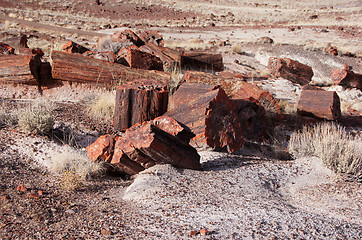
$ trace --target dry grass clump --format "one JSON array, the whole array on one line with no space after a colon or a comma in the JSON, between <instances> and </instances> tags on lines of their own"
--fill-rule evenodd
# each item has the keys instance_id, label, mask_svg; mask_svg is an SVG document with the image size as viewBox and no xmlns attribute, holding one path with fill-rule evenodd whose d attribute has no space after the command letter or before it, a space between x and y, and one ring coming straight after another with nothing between
<instances>
[{"instance_id":1,"label":"dry grass clump","mask_svg":"<svg viewBox=\"0 0 362 240\"><path fill-rule=\"evenodd\" d=\"M15 114L11 112L6 111L3 109L1 109L0 112L0 129L4 127L16 125L17 123L17 118Z\"/></svg>"},{"instance_id":2,"label":"dry grass clump","mask_svg":"<svg viewBox=\"0 0 362 240\"><path fill-rule=\"evenodd\" d=\"M307 157L314 156L320 158L326 166L335 172L358 180L362 180L362 140L358 137L354 137L347 133L344 128L334 123L325 122L327 123L321 123L311 126L304 127L300 132L294 132L291 136L288 147L290 152L294 158Z\"/></svg>"},{"instance_id":3,"label":"dry grass clump","mask_svg":"<svg viewBox=\"0 0 362 240\"><path fill-rule=\"evenodd\" d=\"M115 91L111 91L109 92L105 92L94 98L90 100L88 104L87 113L92 117L96 119L99 119L112 120L114 115L115 105L115 95L116 95Z\"/></svg>"},{"instance_id":4,"label":"dry grass clump","mask_svg":"<svg viewBox=\"0 0 362 240\"><path fill-rule=\"evenodd\" d=\"M70 147L61 152L56 151L52 153L50 158L46 162L45 164L52 173L60 175L62 180L61 184L64 189L72 190L76 190L83 186L87 179L95 178L101 176L105 173L105 169L101 163L96 163L89 160L85 154L78 150L77 150Z\"/></svg>"},{"instance_id":5,"label":"dry grass clump","mask_svg":"<svg viewBox=\"0 0 362 240\"><path fill-rule=\"evenodd\" d=\"M53 117L51 115L51 108L49 104L44 102L36 102L31 104L27 107L18 111L18 121L19 127L28 133L34 134L38 134L43 135L48 133L52 130L54 123Z\"/></svg>"}]
</instances>

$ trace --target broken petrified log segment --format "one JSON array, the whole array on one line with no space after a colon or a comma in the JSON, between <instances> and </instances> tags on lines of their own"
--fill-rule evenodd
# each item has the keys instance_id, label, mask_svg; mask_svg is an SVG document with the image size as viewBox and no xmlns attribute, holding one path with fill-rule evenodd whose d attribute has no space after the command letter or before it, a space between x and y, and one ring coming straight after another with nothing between
<instances>
[{"instance_id":1,"label":"broken petrified log segment","mask_svg":"<svg viewBox=\"0 0 362 240\"><path fill-rule=\"evenodd\" d=\"M185 53L181 55L181 66L183 69L187 69L197 71L208 71L217 72L222 71L224 70L223 59L222 55L220 54L199 53L195 52L188 52L190 53Z\"/></svg>"},{"instance_id":2,"label":"broken petrified log segment","mask_svg":"<svg viewBox=\"0 0 362 240\"><path fill-rule=\"evenodd\" d=\"M114 120L114 128L117 130L123 131L135 124L151 120L163 114L167 111L168 97L168 93L167 86L158 83L154 81L146 80L140 80L124 85L118 86L116 90L116 96Z\"/></svg>"},{"instance_id":3,"label":"broken petrified log segment","mask_svg":"<svg viewBox=\"0 0 362 240\"><path fill-rule=\"evenodd\" d=\"M89 49L81 45L71 41L68 41L63 47L62 49L66 52L71 53L77 53L82 54L87 51L89 51Z\"/></svg>"},{"instance_id":4,"label":"broken petrified log segment","mask_svg":"<svg viewBox=\"0 0 362 240\"><path fill-rule=\"evenodd\" d=\"M171 52L173 50L163 47L159 47L152 43L146 43L146 44L142 46L139 48L141 51L149 53L157 57L162 61L164 69L170 71L174 70L175 67L180 66L180 60L181 56L179 55L174 56L177 53L171 54L167 54L167 52ZM175 60L172 56L176 57L176 59Z\"/></svg>"},{"instance_id":5,"label":"broken petrified log segment","mask_svg":"<svg viewBox=\"0 0 362 240\"><path fill-rule=\"evenodd\" d=\"M121 32L117 31L111 36L111 40L114 42L125 41L130 41L135 45L138 47L139 47L145 44L143 40L142 42L142 39L132 31L130 30L125 30Z\"/></svg>"},{"instance_id":6,"label":"broken petrified log segment","mask_svg":"<svg viewBox=\"0 0 362 240\"><path fill-rule=\"evenodd\" d=\"M176 167L192 169L200 169L200 157L195 149L189 145L183 142L176 137L162 130L149 122L148 123L133 127L120 136L116 142L114 153L111 164L121 171L131 175L136 174L145 169L161 163L168 163Z\"/></svg>"},{"instance_id":7,"label":"broken petrified log segment","mask_svg":"<svg viewBox=\"0 0 362 240\"><path fill-rule=\"evenodd\" d=\"M0 55L6 55L13 54L15 53L15 49L7 44L5 43L1 43L0 41Z\"/></svg>"},{"instance_id":8,"label":"broken petrified log segment","mask_svg":"<svg viewBox=\"0 0 362 240\"><path fill-rule=\"evenodd\" d=\"M292 60L288 58L281 58L271 57L270 59L269 57L268 68L270 73L275 77L281 77L291 81L291 82L296 83L302 85L308 84L311 80L313 76L313 71L311 67L294 60Z\"/></svg>"},{"instance_id":9,"label":"broken petrified log segment","mask_svg":"<svg viewBox=\"0 0 362 240\"><path fill-rule=\"evenodd\" d=\"M116 55L112 52L105 52L91 51L87 51L82 54L82 55L88 57L90 57L96 59L107 61L112 63L116 62Z\"/></svg>"},{"instance_id":10,"label":"broken petrified log segment","mask_svg":"<svg viewBox=\"0 0 362 240\"><path fill-rule=\"evenodd\" d=\"M167 112L164 116L169 116L184 124L190 128L196 135L191 141L192 146L203 147L208 146L218 151L226 148L228 152L233 152L241 148L243 141L242 131L235 103L229 99L222 88L218 88L200 96L181 105L179 107Z\"/></svg>"},{"instance_id":11,"label":"broken petrified log segment","mask_svg":"<svg viewBox=\"0 0 362 240\"><path fill-rule=\"evenodd\" d=\"M340 101L339 97L335 91L306 90L301 93L300 99L298 103L297 113L300 115L330 120L336 120L340 119L341 115L340 105Z\"/></svg>"},{"instance_id":12,"label":"broken petrified log segment","mask_svg":"<svg viewBox=\"0 0 362 240\"><path fill-rule=\"evenodd\" d=\"M157 31L147 30L146 31L142 31L139 35L139 38L145 43L151 43L156 45L157 46L163 47L164 45L164 41L163 36L158 33Z\"/></svg>"},{"instance_id":13,"label":"broken petrified log segment","mask_svg":"<svg viewBox=\"0 0 362 240\"><path fill-rule=\"evenodd\" d=\"M141 51L135 46L132 46L121 49L118 53L117 56L117 62L122 63L126 62L128 67L139 69L152 70L156 70L163 71L163 62L157 57L149 53Z\"/></svg>"},{"instance_id":14,"label":"broken petrified log segment","mask_svg":"<svg viewBox=\"0 0 362 240\"><path fill-rule=\"evenodd\" d=\"M214 86L219 85L224 89L229 97L238 86L240 84L245 81L244 80L244 76L239 74L235 72L227 71L218 73L217 75L203 72L191 71L186 71L186 72L183 78L182 82L193 83L200 83L204 84L213 85Z\"/></svg>"},{"instance_id":15,"label":"broken petrified log segment","mask_svg":"<svg viewBox=\"0 0 362 240\"><path fill-rule=\"evenodd\" d=\"M361 90L362 90L362 74L355 73L349 69L349 66L345 66L345 68L343 69L338 69L332 70L331 78L334 84L336 84L344 86L350 88L357 88Z\"/></svg>"},{"instance_id":16,"label":"broken petrified log segment","mask_svg":"<svg viewBox=\"0 0 362 240\"><path fill-rule=\"evenodd\" d=\"M111 160L113 156L115 138L113 135L107 134L102 136L101 136L92 144L87 147L86 148L87 153L88 157L91 161L102 160L109 163Z\"/></svg>"},{"instance_id":17,"label":"broken petrified log segment","mask_svg":"<svg viewBox=\"0 0 362 240\"><path fill-rule=\"evenodd\" d=\"M89 83L98 83L112 85L125 83L136 80L143 79L147 79L154 80L160 83L167 85L170 79L170 74L159 71L150 71L139 69L133 69L116 63L112 63L101 60L95 59L77 54L73 54L57 51L53 51L51 55L52 63L52 73L54 79L65 81Z\"/></svg>"}]
</instances>

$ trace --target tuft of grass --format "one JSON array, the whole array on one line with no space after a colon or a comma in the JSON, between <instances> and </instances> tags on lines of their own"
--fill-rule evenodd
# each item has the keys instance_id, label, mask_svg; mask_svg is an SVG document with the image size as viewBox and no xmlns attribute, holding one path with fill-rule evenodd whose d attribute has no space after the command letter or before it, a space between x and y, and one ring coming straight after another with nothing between
<instances>
[{"instance_id":1,"label":"tuft of grass","mask_svg":"<svg viewBox=\"0 0 362 240\"><path fill-rule=\"evenodd\" d=\"M12 126L16 125L18 121L17 118L17 116L12 112L6 111L3 109L1 109L0 112L0 129L5 127Z\"/></svg>"},{"instance_id":2,"label":"tuft of grass","mask_svg":"<svg viewBox=\"0 0 362 240\"><path fill-rule=\"evenodd\" d=\"M115 91L110 91L112 92L105 92L101 94L88 102L87 113L92 117L96 119L99 119L112 120L114 116L115 104L115 95L116 95Z\"/></svg>"},{"instance_id":3,"label":"tuft of grass","mask_svg":"<svg viewBox=\"0 0 362 240\"><path fill-rule=\"evenodd\" d=\"M19 127L28 133L34 134L38 134L43 135L48 133L52 130L54 123L53 117L51 115L51 109L47 103L40 102L36 102L23 109L18 111L18 121Z\"/></svg>"},{"instance_id":4,"label":"tuft of grass","mask_svg":"<svg viewBox=\"0 0 362 240\"><path fill-rule=\"evenodd\" d=\"M242 53L242 49L240 45L236 44L235 44L233 45L232 46L232 51L238 54L241 54Z\"/></svg>"},{"instance_id":5,"label":"tuft of grass","mask_svg":"<svg viewBox=\"0 0 362 240\"><path fill-rule=\"evenodd\" d=\"M350 177L358 180L362 180L362 142L360 138L354 137L346 132L346 129L334 123L324 122L326 123L321 123L311 126L306 126L301 131L292 133L288 146L289 151L294 158L313 156L320 158L327 167L336 173Z\"/></svg>"},{"instance_id":6,"label":"tuft of grass","mask_svg":"<svg viewBox=\"0 0 362 240\"><path fill-rule=\"evenodd\" d=\"M61 181L61 186L62 188L67 190L74 191L78 190L84 185L82 180L78 173L77 173L74 171L65 171L62 176Z\"/></svg>"}]
</instances>

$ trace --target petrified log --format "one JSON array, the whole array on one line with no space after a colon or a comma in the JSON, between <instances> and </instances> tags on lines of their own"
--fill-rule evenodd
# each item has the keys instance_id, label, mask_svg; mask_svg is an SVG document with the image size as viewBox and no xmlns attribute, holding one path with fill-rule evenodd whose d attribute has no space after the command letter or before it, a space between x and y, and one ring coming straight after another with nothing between
<instances>
[{"instance_id":1,"label":"petrified log","mask_svg":"<svg viewBox=\"0 0 362 240\"><path fill-rule=\"evenodd\" d=\"M63 47L62 49L66 52L71 53L77 53L82 54L87 51L89 51L89 49L81 45L71 41L68 41Z\"/></svg>"},{"instance_id":2,"label":"petrified log","mask_svg":"<svg viewBox=\"0 0 362 240\"><path fill-rule=\"evenodd\" d=\"M349 66L345 66L345 68L343 69L338 69L332 70L331 78L334 84L336 84L344 86L350 88L357 88L361 90L362 90L362 74L354 73L354 72L350 70Z\"/></svg>"},{"instance_id":3,"label":"petrified log","mask_svg":"<svg viewBox=\"0 0 362 240\"><path fill-rule=\"evenodd\" d=\"M238 85L244 82L244 76L239 74L235 72L227 71L218 73L217 75L209 73L193 71L186 71L182 81L184 82L191 83L199 83L211 85L215 86L216 85L220 85L225 91L229 96L237 89Z\"/></svg>"},{"instance_id":4,"label":"petrified log","mask_svg":"<svg viewBox=\"0 0 362 240\"><path fill-rule=\"evenodd\" d=\"M56 79L65 81L89 83L99 83L111 85L121 84L140 79L147 79L154 80L163 84L169 84L170 74L158 71L150 71L139 69L133 69L116 63L112 63L101 60L95 59L77 54L73 54L57 51L53 51L51 55L52 63L52 70L53 78Z\"/></svg>"},{"instance_id":5,"label":"petrified log","mask_svg":"<svg viewBox=\"0 0 362 240\"><path fill-rule=\"evenodd\" d=\"M20 42L20 46L18 47L23 48L29 48L27 44L28 40L26 35L21 35Z\"/></svg>"},{"instance_id":6,"label":"petrified log","mask_svg":"<svg viewBox=\"0 0 362 240\"><path fill-rule=\"evenodd\" d=\"M147 43L151 43L161 47L165 46L164 45L164 41L163 36L158 33L157 31L147 30L146 31L142 31L139 35L139 37L143 42Z\"/></svg>"},{"instance_id":7,"label":"petrified log","mask_svg":"<svg viewBox=\"0 0 362 240\"><path fill-rule=\"evenodd\" d=\"M196 136L195 135L191 130L191 129L182 123L181 123L170 117L166 116L160 116L149 122L152 124L156 126L162 130L176 137L182 141L186 143L189 143L192 138Z\"/></svg>"},{"instance_id":8,"label":"petrified log","mask_svg":"<svg viewBox=\"0 0 362 240\"><path fill-rule=\"evenodd\" d=\"M92 144L87 147L86 148L87 153L88 157L91 161L102 160L106 162L111 162L111 160L113 156L115 140L115 136L108 134L101 136Z\"/></svg>"},{"instance_id":9,"label":"petrified log","mask_svg":"<svg viewBox=\"0 0 362 240\"><path fill-rule=\"evenodd\" d=\"M119 137L115 144L115 149L111 164L121 171L131 175L136 174L145 169L160 163L169 163L176 167L194 169L200 169L200 157L195 149L189 145L183 142L176 137L162 130L149 122L131 128Z\"/></svg>"},{"instance_id":10,"label":"petrified log","mask_svg":"<svg viewBox=\"0 0 362 240\"><path fill-rule=\"evenodd\" d=\"M239 149L243 143L243 139L242 130L235 103L230 100L222 88L218 88L202 95L197 98L189 101L179 107L165 113L165 116L169 116L184 124L190 128L196 135L191 141L192 146L203 147L208 146L216 150L221 150L226 148L228 152L233 152Z\"/></svg>"},{"instance_id":11,"label":"petrified log","mask_svg":"<svg viewBox=\"0 0 362 240\"><path fill-rule=\"evenodd\" d=\"M181 64L182 68L199 71L208 71L217 72L222 71L224 70L223 59L222 55L220 54L199 53L195 52L188 52L190 53L185 53L181 55Z\"/></svg>"},{"instance_id":12,"label":"petrified log","mask_svg":"<svg viewBox=\"0 0 362 240\"><path fill-rule=\"evenodd\" d=\"M116 55L112 52L108 51L104 52L92 51L87 51L82 54L84 56L85 56L101 60L107 61L112 63L117 62L116 59Z\"/></svg>"},{"instance_id":13,"label":"petrified log","mask_svg":"<svg viewBox=\"0 0 362 240\"><path fill-rule=\"evenodd\" d=\"M155 44L151 43L146 43L146 44L138 48L141 50L141 51L149 53L159 58L163 63L164 69L170 70L173 70L174 67L179 66L180 66L180 61L181 57L180 55L176 56L176 59L173 58L167 54L167 52L171 53L172 50L167 51L167 48L163 47L156 46ZM169 54L175 56L176 53L172 54Z\"/></svg>"},{"instance_id":14,"label":"petrified log","mask_svg":"<svg viewBox=\"0 0 362 240\"><path fill-rule=\"evenodd\" d=\"M117 130L123 131L135 124L151 120L163 114L167 111L168 97L167 85L162 85L154 81L146 80L139 80L125 85L121 85L117 87L116 93L114 121L114 128Z\"/></svg>"},{"instance_id":15,"label":"petrified log","mask_svg":"<svg viewBox=\"0 0 362 240\"><path fill-rule=\"evenodd\" d=\"M118 52L117 57L117 62L121 63L126 62L128 67L139 69L152 70L156 70L163 71L163 64L161 60L156 56L146 52L141 51L135 46L131 46L122 49Z\"/></svg>"},{"instance_id":16,"label":"petrified log","mask_svg":"<svg viewBox=\"0 0 362 240\"><path fill-rule=\"evenodd\" d=\"M115 42L117 41L121 41L128 40L130 41L138 47L139 47L145 44L143 40L137 35L132 31L130 30L125 30L121 32L118 31L114 33L111 37L111 40Z\"/></svg>"},{"instance_id":17,"label":"petrified log","mask_svg":"<svg viewBox=\"0 0 362 240\"><path fill-rule=\"evenodd\" d=\"M303 90L301 94L300 99L298 103L297 112L300 115L317 118L320 118L330 120L336 120L340 119L341 115L340 104L340 100L338 94L334 91L307 90Z\"/></svg>"},{"instance_id":18,"label":"petrified log","mask_svg":"<svg viewBox=\"0 0 362 240\"><path fill-rule=\"evenodd\" d=\"M291 81L292 82L302 85L308 84L311 80L313 76L313 71L311 67L294 60L292 60L288 58L281 58L271 57L270 59L269 57L268 68L270 73L275 77L281 77Z\"/></svg>"},{"instance_id":19,"label":"petrified log","mask_svg":"<svg viewBox=\"0 0 362 240\"><path fill-rule=\"evenodd\" d=\"M15 49L7 44L5 43L1 43L0 41L0 55L3 55L1 54L6 55L13 54L15 53Z\"/></svg>"},{"instance_id":20,"label":"petrified log","mask_svg":"<svg viewBox=\"0 0 362 240\"><path fill-rule=\"evenodd\" d=\"M19 48L19 54L22 55L34 56L35 55L42 56L40 57L44 56L44 52L39 48L29 49L31 48Z\"/></svg>"}]
</instances>

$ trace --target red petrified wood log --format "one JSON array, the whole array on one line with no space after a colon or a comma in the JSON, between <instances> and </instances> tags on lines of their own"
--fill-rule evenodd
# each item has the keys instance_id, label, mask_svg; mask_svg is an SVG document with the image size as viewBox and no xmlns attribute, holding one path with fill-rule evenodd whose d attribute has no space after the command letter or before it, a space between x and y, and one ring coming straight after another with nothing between
<instances>
[{"instance_id":1,"label":"red petrified wood log","mask_svg":"<svg viewBox=\"0 0 362 240\"><path fill-rule=\"evenodd\" d=\"M158 83L154 81L146 80L141 80L130 83L130 84L118 86L116 92L116 101L114 119L114 126L116 130L123 131L135 124L151 120L163 114L167 111L168 97L168 93L167 86Z\"/></svg>"},{"instance_id":2,"label":"red petrified wood log","mask_svg":"<svg viewBox=\"0 0 362 240\"><path fill-rule=\"evenodd\" d=\"M308 66L297 61L292 60L288 58L278 58L272 57L269 59L268 66L269 72L275 77L281 77L291 81L298 84L303 85L308 84L311 80L313 76L313 72L312 68Z\"/></svg>"},{"instance_id":3,"label":"red petrified wood log","mask_svg":"<svg viewBox=\"0 0 362 240\"><path fill-rule=\"evenodd\" d=\"M334 84L338 84L346 87L353 88L357 88L361 90L362 90L362 74L355 73L352 71L351 71L349 66L345 66L345 68L343 69L338 69L332 70L331 78Z\"/></svg>"},{"instance_id":4,"label":"red petrified wood log","mask_svg":"<svg viewBox=\"0 0 362 240\"><path fill-rule=\"evenodd\" d=\"M71 53L77 53L82 54L87 51L89 51L89 49L81 45L71 41L68 41L63 47L62 49L66 52Z\"/></svg>"},{"instance_id":5,"label":"red petrified wood log","mask_svg":"<svg viewBox=\"0 0 362 240\"><path fill-rule=\"evenodd\" d=\"M164 47L156 46L155 44L151 43L147 43L139 48L141 51L149 53L157 57L163 62L164 68L171 70L173 70L173 67L180 66L180 60L181 56L175 51Z\"/></svg>"},{"instance_id":6,"label":"red petrified wood log","mask_svg":"<svg viewBox=\"0 0 362 240\"><path fill-rule=\"evenodd\" d=\"M111 163L115 167L120 171L132 175L137 173L156 164L163 163L168 163L176 167L194 169L200 169L200 157L194 148L172 135L162 130L148 121L147 123L136 126L131 128L119 137L115 144L115 148Z\"/></svg>"},{"instance_id":7,"label":"red petrified wood log","mask_svg":"<svg viewBox=\"0 0 362 240\"><path fill-rule=\"evenodd\" d=\"M101 136L92 144L90 146L86 147L88 157L91 161L102 160L106 162L110 162L113 156L114 149L115 137L109 134L108 134Z\"/></svg>"},{"instance_id":8,"label":"red petrified wood log","mask_svg":"<svg viewBox=\"0 0 362 240\"><path fill-rule=\"evenodd\" d=\"M229 99L222 88L218 88L200 96L195 99L184 99L184 104L166 113L165 116L169 116L184 124L190 128L196 135L191 141L192 146L204 147L208 146L216 150L221 150L226 148L228 152L233 152L239 149L243 143L243 138L242 131L235 103Z\"/></svg>"},{"instance_id":9,"label":"red petrified wood log","mask_svg":"<svg viewBox=\"0 0 362 240\"><path fill-rule=\"evenodd\" d=\"M148 79L157 81L164 84L169 84L170 74L158 71L150 71L139 69L133 69L116 63L112 63L101 60L95 59L77 54L73 54L57 51L53 51L51 55L52 63L52 73L54 79L65 81L89 83L101 83L111 85L122 83L126 83L134 80L143 79Z\"/></svg>"},{"instance_id":10,"label":"red petrified wood log","mask_svg":"<svg viewBox=\"0 0 362 240\"><path fill-rule=\"evenodd\" d=\"M340 102L339 97L336 92L332 91L308 90L303 90L300 97L297 110L298 114L311 117L320 118L330 120L337 120L341 117Z\"/></svg>"},{"instance_id":11,"label":"red petrified wood log","mask_svg":"<svg viewBox=\"0 0 362 240\"><path fill-rule=\"evenodd\" d=\"M127 63L126 65L132 68L150 70L156 70L163 71L163 64L160 58L156 57L156 56L146 52L141 51L135 46L132 46L121 49L118 53L117 56L117 62L122 63Z\"/></svg>"},{"instance_id":12,"label":"red petrified wood log","mask_svg":"<svg viewBox=\"0 0 362 240\"><path fill-rule=\"evenodd\" d=\"M224 70L223 59L222 55L220 54L201 53L193 52L188 52L190 53L185 53L181 55L181 64L182 68L199 71L212 71L217 72L222 71Z\"/></svg>"},{"instance_id":13,"label":"red petrified wood log","mask_svg":"<svg viewBox=\"0 0 362 240\"><path fill-rule=\"evenodd\" d=\"M144 42L147 43L151 43L156 45L157 46L163 47L164 45L164 41L163 36L158 33L157 31L147 30L146 31L142 31L139 35L140 39Z\"/></svg>"}]
</instances>

